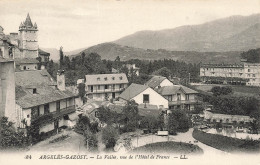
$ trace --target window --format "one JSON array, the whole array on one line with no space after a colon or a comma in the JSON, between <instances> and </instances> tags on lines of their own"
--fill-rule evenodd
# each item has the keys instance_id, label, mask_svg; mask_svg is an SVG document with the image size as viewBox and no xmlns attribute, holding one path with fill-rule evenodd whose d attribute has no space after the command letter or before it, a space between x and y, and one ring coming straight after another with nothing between
<instances>
[{"instance_id":1,"label":"window","mask_svg":"<svg viewBox=\"0 0 260 165\"><path fill-rule=\"evenodd\" d=\"M181 100L181 94L179 93L177 93L177 99L178 101Z\"/></svg>"},{"instance_id":2,"label":"window","mask_svg":"<svg viewBox=\"0 0 260 165\"><path fill-rule=\"evenodd\" d=\"M97 81L100 81L100 77L99 78L98 76Z\"/></svg>"},{"instance_id":3,"label":"window","mask_svg":"<svg viewBox=\"0 0 260 165\"><path fill-rule=\"evenodd\" d=\"M23 66L23 70L26 70L26 66Z\"/></svg>"},{"instance_id":4,"label":"window","mask_svg":"<svg viewBox=\"0 0 260 165\"><path fill-rule=\"evenodd\" d=\"M248 69L248 72L250 72L250 69Z\"/></svg>"},{"instance_id":5,"label":"window","mask_svg":"<svg viewBox=\"0 0 260 165\"><path fill-rule=\"evenodd\" d=\"M98 90L100 90L100 85L98 85Z\"/></svg>"},{"instance_id":6,"label":"window","mask_svg":"<svg viewBox=\"0 0 260 165\"><path fill-rule=\"evenodd\" d=\"M123 88L123 84L121 84L120 83L119 88Z\"/></svg>"},{"instance_id":7,"label":"window","mask_svg":"<svg viewBox=\"0 0 260 165\"><path fill-rule=\"evenodd\" d=\"M37 89L35 88L33 88L33 94L36 94L37 93Z\"/></svg>"},{"instance_id":8,"label":"window","mask_svg":"<svg viewBox=\"0 0 260 165\"><path fill-rule=\"evenodd\" d=\"M143 103L149 103L149 94L144 94L143 97Z\"/></svg>"},{"instance_id":9,"label":"window","mask_svg":"<svg viewBox=\"0 0 260 165\"><path fill-rule=\"evenodd\" d=\"M252 74L252 77L255 77L255 74Z\"/></svg>"},{"instance_id":10,"label":"window","mask_svg":"<svg viewBox=\"0 0 260 165\"><path fill-rule=\"evenodd\" d=\"M121 81L123 78L121 75L120 77L119 77Z\"/></svg>"},{"instance_id":11,"label":"window","mask_svg":"<svg viewBox=\"0 0 260 165\"><path fill-rule=\"evenodd\" d=\"M49 108L49 104L45 104L44 107L44 114L46 114L50 113Z\"/></svg>"},{"instance_id":12,"label":"window","mask_svg":"<svg viewBox=\"0 0 260 165\"><path fill-rule=\"evenodd\" d=\"M60 101L57 101L56 104L56 111L59 112L60 112Z\"/></svg>"},{"instance_id":13,"label":"window","mask_svg":"<svg viewBox=\"0 0 260 165\"><path fill-rule=\"evenodd\" d=\"M107 81L107 77L105 77L104 80Z\"/></svg>"},{"instance_id":14,"label":"window","mask_svg":"<svg viewBox=\"0 0 260 165\"><path fill-rule=\"evenodd\" d=\"M115 80L115 77L112 77L112 80Z\"/></svg>"},{"instance_id":15,"label":"window","mask_svg":"<svg viewBox=\"0 0 260 165\"><path fill-rule=\"evenodd\" d=\"M185 96L185 100L189 100L189 95L187 93Z\"/></svg>"},{"instance_id":16,"label":"window","mask_svg":"<svg viewBox=\"0 0 260 165\"><path fill-rule=\"evenodd\" d=\"M172 95L168 95L168 96L167 100L170 101L172 101Z\"/></svg>"},{"instance_id":17,"label":"window","mask_svg":"<svg viewBox=\"0 0 260 165\"><path fill-rule=\"evenodd\" d=\"M109 89L107 84L106 86L105 84L105 89Z\"/></svg>"},{"instance_id":18,"label":"window","mask_svg":"<svg viewBox=\"0 0 260 165\"><path fill-rule=\"evenodd\" d=\"M28 114L27 117L28 118L31 116Z\"/></svg>"}]
</instances>

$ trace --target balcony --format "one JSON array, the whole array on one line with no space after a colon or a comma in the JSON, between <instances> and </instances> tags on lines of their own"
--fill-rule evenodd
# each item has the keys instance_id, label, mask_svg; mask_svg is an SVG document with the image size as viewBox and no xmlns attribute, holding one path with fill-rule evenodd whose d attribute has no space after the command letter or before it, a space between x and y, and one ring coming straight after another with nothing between
<instances>
[{"instance_id":1,"label":"balcony","mask_svg":"<svg viewBox=\"0 0 260 165\"><path fill-rule=\"evenodd\" d=\"M191 100L183 100L173 101L169 101L168 105L169 103L169 106L174 105L190 104L196 104L200 103L200 101L193 99Z\"/></svg>"},{"instance_id":2,"label":"balcony","mask_svg":"<svg viewBox=\"0 0 260 165\"><path fill-rule=\"evenodd\" d=\"M91 94L98 93L96 94L101 93L107 93L116 92L120 92L124 90L126 88L112 88L110 89L106 89L98 90L94 90L90 91L92 90L87 91L87 94Z\"/></svg>"},{"instance_id":3,"label":"balcony","mask_svg":"<svg viewBox=\"0 0 260 165\"><path fill-rule=\"evenodd\" d=\"M41 116L33 117L32 115L32 123L38 123L36 124L41 125L47 123L53 122L54 120L64 116L65 114L69 114L76 111L75 106L75 105L71 106L70 106L66 108L60 109L60 111L56 111L45 114L39 115Z\"/></svg>"}]
</instances>

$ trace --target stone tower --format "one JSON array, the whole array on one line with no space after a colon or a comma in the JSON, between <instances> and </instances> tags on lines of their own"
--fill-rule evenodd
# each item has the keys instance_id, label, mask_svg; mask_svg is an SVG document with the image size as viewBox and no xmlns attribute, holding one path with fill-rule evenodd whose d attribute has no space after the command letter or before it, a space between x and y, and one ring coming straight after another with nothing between
<instances>
[{"instance_id":1,"label":"stone tower","mask_svg":"<svg viewBox=\"0 0 260 165\"><path fill-rule=\"evenodd\" d=\"M20 24L19 28L20 34L20 42L19 46L21 50L21 58L37 58L38 56L38 47L39 49L38 42L38 35L37 37L38 30L36 22L33 26L29 13L28 14L26 20Z\"/></svg>"}]
</instances>

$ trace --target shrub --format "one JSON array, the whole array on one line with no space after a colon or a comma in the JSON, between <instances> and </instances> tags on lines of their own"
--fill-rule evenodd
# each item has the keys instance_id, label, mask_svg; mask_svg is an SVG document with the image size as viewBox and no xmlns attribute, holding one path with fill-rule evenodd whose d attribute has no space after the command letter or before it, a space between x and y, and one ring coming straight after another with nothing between
<instances>
[{"instance_id":1,"label":"shrub","mask_svg":"<svg viewBox=\"0 0 260 165\"><path fill-rule=\"evenodd\" d=\"M228 152L260 152L260 141L254 140L250 140L233 138L225 136L214 134L205 133L205 132L197 130L194 130L192 134L193 137L197 140L205 144L218 149Z\"/></svg>"},{"instance_id":2,"label":"shrub","mask_svg":"<svg viewBox=\"0 0 260 165\"><path fill-rule=\"evenodd\" d=\"M102 133L102 141L105 145L107 149L110 149L114 147L116 143L117 139L118 141L119 135L118 130L111 126L105 126L107 127L103 128Z\"/></svg>"}]
</instances>

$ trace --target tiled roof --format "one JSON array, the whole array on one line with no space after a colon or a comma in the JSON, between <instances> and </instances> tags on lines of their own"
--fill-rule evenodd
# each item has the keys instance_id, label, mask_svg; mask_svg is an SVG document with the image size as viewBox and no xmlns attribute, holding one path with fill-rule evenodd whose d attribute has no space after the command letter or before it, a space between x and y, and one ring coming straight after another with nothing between
<instances>
[{"instance_id":1,"label":"tiled roof","mask_svg":"<svg viewBox=\"0 0 260 165\"><path fill-rule=\"evenodd\" d=\"M136 96L148 88L149 88L149 86L143 85L132 83L126 90L119 95L119 98L121 98L125 100L129 100Z\"/></svg>"},{"instance_id":2,"label":"tiled roof","mask_svg":"<svg viewBox=\"0 0 260 165\"><path fill-rule=\"evenodd\" d=\"M121 84L128 83L128 80L125 74L124 73L121 73L117 74L101 74L91 75L87 75L85 76L86 80L86 85L93 85L110 84Z\"/></svg>"},{"instance_id":3,"label":"tiled roof","mask_svg":"<svg viewBox=\"0 0 260 165\"><path fill-rule=\"evenodd\" d=\"M195 93L194 94L198 93L198 92L187 87L180 85L174 85L172 86L165 86L155 90L157 91L157 92L162 95L171 95L175 94L180 90L181 90L185 93L187 94L191 94Z\"/></svg>"},{"instance_id":4,"label":"tiled roof","mask_svg":"<svg viewBox=\"0 0 260 165\"><path fill-rule=\"evenodd\" d=\"M75 97L75 96L72 92L65 90L67 91L61 91L55 88L56 83L46 70L34 70L36 71L31 71L15 72L16 86L16 103L22 107L23 108L29 108L40 105L68 98ZM32 89L36 87L36 92L34 95Z\"/></svg>"},{"instance_id":5,"label":"tiled roof","mask_svg":"<svg viewBox=\"0 0 260 165\"><path fill-rule=\"evenodd\" d=\"M57 89L53 89L52 87L47 86L44 86L37 88L37 93L41 88L41 92L36 94L33 94L27 91L25 96L21 97L16 100L17 101L15 102L23 108L29 108L45 104L68 98L70 98L76 96L72 93L68 91L61 91ZM44 87L44 91L43 93L43 89Z\"/></svg>"},{"instance_id":6,"label":"tiled roof","mask_svg":"<svg viewBox=\"0 0 260 165\"><path fill-rule=\"evenodd\" d=\"M48 70L33 70L31 71L27 71L15 72L16 85L24 87L33 86L49 85L50 86L57 85L56 81L53 79L47 71Z\"/></svg>"},{"instance_id":7,"label":"tiled roof","mask_svg":"<svg viewBox=\"0 0 260 165\"><path fill-rule=\"evenodd\" d=\"M166 79L166 77L160 76L153 76L152 78L145 83L145 85L148 85L149 87L154 88L160 85L161 82Z\"/></svg>"},{"instance_id":8,"label":"tiled roof","mask_svg":"<svg viewBox=\"0 0 260 165\"><path fill-rule=\"evenodd\" d=\"M20 58L22 59L16 58L18 59L14 59L14 60L16 64L36 64L40 62L36 59L34 58Z\"/></svg>"}]
</instances>

